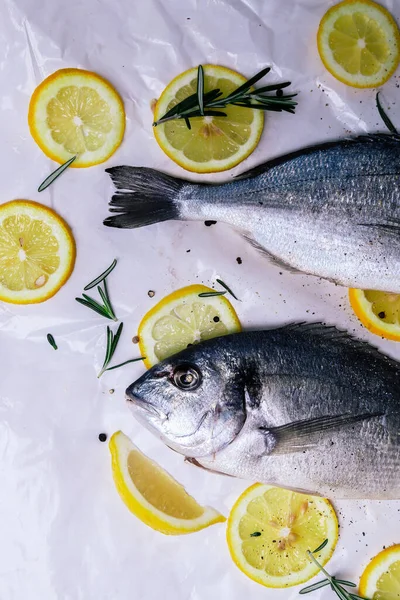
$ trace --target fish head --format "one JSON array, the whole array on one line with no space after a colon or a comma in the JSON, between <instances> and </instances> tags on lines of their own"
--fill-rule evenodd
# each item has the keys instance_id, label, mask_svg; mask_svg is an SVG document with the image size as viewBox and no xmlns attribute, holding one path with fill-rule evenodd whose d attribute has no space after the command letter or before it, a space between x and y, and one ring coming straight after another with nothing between
<instances>
[{"instance_id":1,"label":"fish head","mask_svg":"<svg viewBox=\"0 0 400 600\"><path fill-rule=\"evenodd\" d=\"M246 419L244 388L239 380L235 366L227 363L223 356L217 357L208 355L190 348L156 365L128 387L126 394L127 401L137 420L154 433L169 447L188 457L207 456L216 453L234 440L242 428Z\"/></svg>"}]
</instances>

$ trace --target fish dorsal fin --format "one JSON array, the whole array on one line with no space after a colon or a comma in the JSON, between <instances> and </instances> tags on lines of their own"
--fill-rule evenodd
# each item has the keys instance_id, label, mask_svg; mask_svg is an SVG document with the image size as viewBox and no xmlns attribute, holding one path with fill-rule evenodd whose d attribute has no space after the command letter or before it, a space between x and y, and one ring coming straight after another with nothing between
<instances>
[{"instance_id":1,"label":"fish dorsal fin","mask_svg":"<svg viewBox=\"0 0 400 600\"><path fill-rule=\"evenodd\" d=\"M396 143L400 142L400 133L393 133L375 132L373 133L367 133L352 137L344 138L346 141L353 142L364 142L368 143L375 142L386 142L392 143L390 142Z\"/></svg>"},{"instance_id":2,"label":"fish dorsal fin","mask_svg":"<svg viewBox=\"0 0 400 600\"><path fill-rule=\"evenodd\" d=\"M350 414L344 414L318 417L313 419L297 421L280 426L271 428L259 428L266 435L266 445L269 453L280 454L284 454L296 452L301 452L314 446L319 442L321 433L333 433L338 430L361 422L375 418L379 418L385 415L380 412L375 412L356 415Z\"/></svg>"},{"instance_id":3,"label":"fish dorsal fin","mask_svg":"<svg viewBox=\"0 0 400 600\"><path fill-rule=\"evenodd\" d=\"M291 332L329 342L333 342L344 347L358 352L362 352L380 361L384 360L392 365L400 372L400 364L383 353L377 348L369 343L361 340L354 337L345 330L341 330L333 326L318 322L297 322L279 328L279 331Z\"/></svg>"},{"instance_id":4,"label":"fish dorsal fin","mask_svg":"<svg viewBox=\"0 0 400 600\"><path fill-rule=\"evenodd\" d=\"M358 136L346 137L337 140L324 142L310 146L308 146L272 159L236 176L235 180L245 179L258 176L279 165L305 155L320 151L324 151L341 145L346 146L358 143L372 143L377 142L396 143L400 143L400 134L384 133L378 133L363 134Z\"/></svg>"}]
</instances>

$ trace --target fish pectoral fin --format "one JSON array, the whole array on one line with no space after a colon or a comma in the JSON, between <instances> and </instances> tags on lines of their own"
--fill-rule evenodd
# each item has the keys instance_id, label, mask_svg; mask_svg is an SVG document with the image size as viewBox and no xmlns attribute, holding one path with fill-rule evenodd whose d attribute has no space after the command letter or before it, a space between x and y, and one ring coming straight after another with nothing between
<instances>
[{"instance_id":1,"label":"fish pectoral fin","mask_svg":"<svg viewBox=\"0 0 400 600\"><path fill-rule=\"evenodd\" d=\"M399 235L400 233L400 220L393 218L384 223L359 223L359 227L364 227L379 233Z\"/></svg>"},{"instance_id":2,"label":"fish pectoral fin","mask_svg":"<svg viewBox=\"0 0 400 600\"><path fill-rule=\"evenodd\" d=\"M314 446L318 443L320 434L323 432L333 431L370 419L384 416L383 413L367 413L358 415L345 414L332 416L325 416L307 420L298 421L272 428L260 428L265 433L267 440L267 446L270 452L276 454L284 454L296 452L301 452Z\"/></svg>"},{"instance_id":3,"label":"fish pectoral fin","mask_svg":"<svg viewBox=\"0 0 400 600\"><path fill-rule=\"evenodd\" d=\"M194 458L192 457L185 457L184 460L185 463L188 463L199 468L211 473L222 475L229 477L233 477L233 476L223 472L217 470L211 469L203 465Z\"/></svg>"},{"instance_id":4,"label":"fish pectoral fin","mask_svg":"<svg viewBox=\"0 0 400 600\"><path fill-rule=\"evenodd\" d=\"M248 233L241 233L241 236L255 248L259 252L266 258L268 259L270 263L277 267L285 270L291 273L296 274L304 274L304 272L293 267L289 264L269 252L260 244Z\"/></svg>"}]
</instances>

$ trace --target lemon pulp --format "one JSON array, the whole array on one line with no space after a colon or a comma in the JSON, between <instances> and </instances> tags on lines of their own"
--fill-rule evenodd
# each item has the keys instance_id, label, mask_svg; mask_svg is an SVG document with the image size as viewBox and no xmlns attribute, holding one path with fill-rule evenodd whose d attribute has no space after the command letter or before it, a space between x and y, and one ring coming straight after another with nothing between
<instances>
[{"instance_id":1,"label":"lemon pulp","mask_svg":"<svg viewBox=\"0 0 400 600\"><path fill-rule=\"evenodd\" d=\"M112 473L117 490L122 500L132 513L147 525L160 532L170 535L186 534L197 531L214 524L225 521L225 517L213 508L199 505L174 478L157 464L142 453L138 449L126 435L119 431L112 436L109 444L112 460Z\"/></svg>"},{"instance_id":2,"label":"lemon pulp","mask_svg":"<svg viewBox=\"0 0 400 600\"><path fill-rule=\"evenodd\" d=\"M78 87L71 85L60 88L55 97L50 100L46 107L47 117L47 123L53 139L56 143L62 145L66 151L72 154L80 154L86 151L95 151L102 147L106 141L106 135L113 129L113 121L109 105L100 96L96 90L86 86Z\"/></svg>"},{"instance_id":3,"label":"lemon pulp","mask_svg":"<svg viewBox=\"0 0 400 600\"><path fill-rule=\"evenodd\" d=\"M33 290L42 287L47 281L50 274L55 273L60 264L60 258L58 253L59 247L58 241L52 233L51 227L37 219L33 219L26 215L13 215L4 219L0 226L0 283L9 290L18 291L25 289Z\"/></svg>"},{"instance_id":4,"label":"lemon pulp","mask_svg":"<svg viewBox=\"0 0 400 600\"><path fill-rule=\"evenodd\" d=\"M233 507L228 521L227 538L231 556L238 567L251 579L268 587L279 588L288 587L302 583L318 573L318 567L308 558L307 551L313 551L327 538L329 543L315 556L323 566L329 560L336 545L338 534L338 524L334 510L328 500L262 484L256 484L244 492Z\"/></svg>"},{"instance_id":5,"label":"lemon pulp","mask_svg":"<svg viewBox=\"0 0 400 600\"><path fill-rule=\"evenodd\" d=\"M180 519L193 519L202 515L204 510L194 499L187 494L183 487L179 484L165 472L160 469L156 464L150 461L140 452L133 450L128 457L128 469L136 488L145 499L156 508L168 515Z\"/></svg>"}]
</instances>

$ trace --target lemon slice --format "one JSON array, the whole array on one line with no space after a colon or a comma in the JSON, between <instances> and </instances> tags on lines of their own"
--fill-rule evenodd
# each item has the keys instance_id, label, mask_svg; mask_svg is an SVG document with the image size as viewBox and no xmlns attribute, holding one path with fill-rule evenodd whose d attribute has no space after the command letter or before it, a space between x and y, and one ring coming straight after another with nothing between
<instances>
[{"instance_id":1,"label":"lemon slice","mask_svg":"<svg viewBox=\"0 0 400 600\"><path fill-rule=\"evenodd\" d=\"M231 303L223 296L200 297L199 294L216 292L212 289L201 285L193 285L180 289L165 297L144 316L138 328L139 345L142 356L146 357L144 364L149 368L158 362L198 342L232 333L240 332L241 327L238 317Z\"/></svg>"},{"instance_id":2,"label":"lemon slice","mask_svg":"<svg viewBox=\"0 0 400 600\"><path fill-rule=\"evenodd\" d=\"M125 127L125 113L122 99L111 84L97 74L79 69L61 69L45 79L35 90L30 101L28 121L32 136L44 153L52 159L60 163L64 163L73 156L78 155L71 167L87 167L101 163L108 159L122 143Z\"/></svg>"},{"instance_id":3,"label":"lemon slice","mask_svg":"<svg viewBox=\"0 0 400 600\"><path fill-rule=\"evenodd\" d=\"M68 279L73 269L75 260L75 243L70 229L63 219L52 210L36 202L21 200L16 200L0 205L0 300L18 304L26 304L43 302L55 294Z\"/></svg>"},{"instance_id":4,"label":"lemon slice","mask_svg":"<svg viewBox=\"0 0 400 600\"><path fill-rule=\"evenodd\" d=\"M400 34L397 24L389 12L381 6L370 0L346 0L329 9L320 22L317 38L319 54L325 66L332 75L342 82L351 86L362 88L380 86L388 80L398 66L400 53Z\"/></svg>"},{"instance_id":5,"label":"lemon slice","mask_svg":"<svg viewBox=\"0 0 400 600\"><path fill-rule=\"evenodd\" d=\"M327 545L315 555L320 564L325 565L332 555L336 545L338 536L338 522L334 509L328 500L262 484L255 484L244 492L239 498L233 508L228 519L227 536L228 545L232 558L241 571L253 580L267 587L276 588L290 587L305 582L319 572L318 567L307 557L307 551L317 549L324 540L328 539Z\"/></svg>"},{"instance_id":6,"label":"lemon slice","mask_svg":"<svg viewBox=\"0 0 400 600\"><path fill-rule=\"evenodd\" d=\"M197 117L190 119L191 129L187 128L184 120L173 120L161 124L153 128L156 139L163 151L174 161L184 169L198 173L206 173L222 171L232 168L250 155L258 144L263 128L264 118L263 111L230 105L220 110L226 113L227 117ZM160 119L171 108L197 90L197 68L193 68L176 77L164 90L155 107L154 120ZM217 88L226 96L247 81L242 75L224 67L207 64L204 68L204 93Z\"/></svg>"},{"instance_id":7,"label":"lemon slice","mask_svg":"<svg viewBox=\"0 0 400 600\"><path fill-rule=\"evenodd\" d=\"M374 557L366 568L360 579L359 592L360 595L371 600L394 600L400 597L400 545L394 545L384 550Z\"/></svg>"},{"instance_id":8,"label":"lemon slice","mask_svg":"<svg viewBox=\"0 0 400 600\"><path fill-rule=\"evenodd\" d=\"M400 295L372 290L349 289L349 300L354 312L364 326L370 331L375 334L394 341L400 341Z\"/></svg>"},{"instance_id":9,"label":"lemon slice","mask_svg":"<svg viewBox=\"0 0 400 600\"><path fill-rule=\"evenodd\" d=\"M226 520L219 512L209 507L200 506L185 490L182 486L157 464L141 453L126 435L119 431L112 436L109 444L112 460L112 470L115 483L120 496L131 512L147 525L165 534L174 535L191 533L212 525Z\"/></svg>"}]
</instances>

